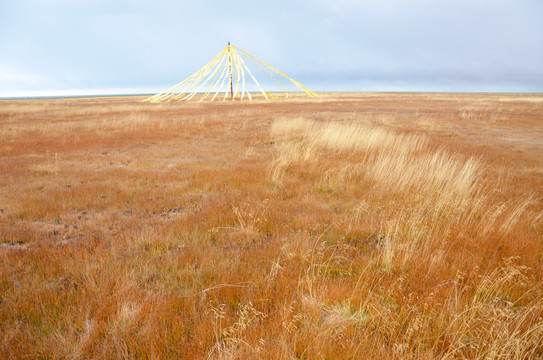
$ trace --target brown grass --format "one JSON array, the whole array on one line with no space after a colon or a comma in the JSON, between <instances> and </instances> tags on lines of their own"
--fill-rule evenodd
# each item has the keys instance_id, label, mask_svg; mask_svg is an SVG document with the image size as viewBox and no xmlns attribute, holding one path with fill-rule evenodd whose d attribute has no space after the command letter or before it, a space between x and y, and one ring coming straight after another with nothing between
<instances>
[{"instance_id":1,"label":"brown grass","mask_svg":"<svg viewBox=\"0 0 543 360\"><path fill-rule=\"evenodd\" d=\"M208 358L231 359L259 358L478 359L523 359L543 357L543 123L543 96L529 95L327 93L315 101L299 97L287 100L225 103L140 104L138 97L0 101L0 358Z\"/></svg>"}]
</instances>

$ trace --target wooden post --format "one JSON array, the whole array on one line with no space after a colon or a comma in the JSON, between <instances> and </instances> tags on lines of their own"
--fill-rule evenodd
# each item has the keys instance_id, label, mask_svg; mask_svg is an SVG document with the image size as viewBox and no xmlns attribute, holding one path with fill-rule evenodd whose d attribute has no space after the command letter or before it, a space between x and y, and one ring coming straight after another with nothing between
<instances>
[{"instance_id":1,"label":"wooden post","mask_svg":"<svg viewBox=\"0 0 543 360\"><path fill-rule=\"evenodd\" d=\"M231 53L230 42L228 42L229 50L228 48L229 56L229 64L230 80L231 96L232 100L234 99L233 88L233 83L232 64L232 57Z\"/></svg>"}]
</instances>

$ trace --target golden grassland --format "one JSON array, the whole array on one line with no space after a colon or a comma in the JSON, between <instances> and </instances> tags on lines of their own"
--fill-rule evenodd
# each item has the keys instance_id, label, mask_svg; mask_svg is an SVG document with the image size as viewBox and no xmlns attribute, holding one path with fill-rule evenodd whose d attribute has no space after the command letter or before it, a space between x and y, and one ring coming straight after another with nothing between
<instances>
[{"instance_id":1,"label":"golden grassland","mask_svg":"<svg viewBox=\"0 0 543 360\"><path fill-rule=\"evenodd\" d=\"M459 94L346 93L324 95L315 101L300 97L279 101L147 104L134 97L0 101L0 358L153 358L284 359L297 358L446 359L523 359L543 357L543 95Z\"/></svg>"}]
</instances>

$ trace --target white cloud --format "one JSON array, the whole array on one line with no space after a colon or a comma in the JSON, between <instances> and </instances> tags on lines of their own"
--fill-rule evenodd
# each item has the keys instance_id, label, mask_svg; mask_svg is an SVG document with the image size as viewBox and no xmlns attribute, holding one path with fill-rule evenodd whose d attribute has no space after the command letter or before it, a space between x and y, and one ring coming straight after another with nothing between
<instances>
[{"instance_id":1,"label":"white cloud","mask_svg":"<svg viewBox=\"0 0 543 360\"><path fill-rule=\"evenodd\" d=\"M4 91L0 90L0 98L16 98L49 97L68 97L91 96L125 95L154 94L162 90L162 88L152 87L138 87L136 88L108 88L86 89L73 89L51 90L30 90L8 91Z\"/></svg>"},{"instance_id":2,"label":"white cloud","mask_svg":"<svg viewBox=\"0 0 543 360\"><path fill-rule=\"evenodd\" d=\"M40 74L36 74L28 72L20 71L16 69L0 65L0 91L4 92L8 91L12 91L25 90L29 88L33 88L43 86L50 86L54 84L54 81L48 77L44 76Z\"/></svg>"}]
</instances>

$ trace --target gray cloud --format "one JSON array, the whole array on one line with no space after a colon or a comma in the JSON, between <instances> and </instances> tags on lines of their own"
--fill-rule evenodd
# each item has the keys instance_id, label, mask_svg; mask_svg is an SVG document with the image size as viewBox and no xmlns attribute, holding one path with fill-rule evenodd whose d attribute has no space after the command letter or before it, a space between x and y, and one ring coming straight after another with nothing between
<instances>
[{"instance_id":1,"label":"gray cloud","mask_svg":"<svg viewBox=\"0 0 543 360\"><path fill-rule=\"evenodd\" d=\"M32 74L41 81L33 82L12 76L10 81L0 81L0 91L73 88L142 87L159 87L177 82L190 75L220 51L229 40L296 78L322 90L389 88L409 90L426 89L457 91L494 88L498 91L543 91L542 64L543 58L543 3L533 0L506 1L502 0L440 0L387 0L377 1L345 0L278 1L264 5L253 1L235 0L229 2L139 1L22 0L15 2L4 2L0 7L0 19L4 21L0 41L0 66L17 74Z\"/></svg>"}]
</instances>

